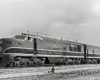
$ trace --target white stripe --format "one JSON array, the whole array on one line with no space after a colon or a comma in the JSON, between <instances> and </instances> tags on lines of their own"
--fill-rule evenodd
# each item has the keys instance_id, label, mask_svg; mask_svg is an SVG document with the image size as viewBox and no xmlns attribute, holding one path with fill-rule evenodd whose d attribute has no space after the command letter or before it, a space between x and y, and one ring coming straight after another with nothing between
<instances>
[{"instance_id":1,"label":"white stripe","mask_svg":"<svg viewBox=\"0 0 100 80\"><path fill-rule=\"evenodd\" d=\"M49 55L41 54L37 54L37 56L46 57L81 57L82 58L84 56L73 56L65 55L67 56L63 55Z\"/></svg>"},{"instance_id":2,"label":"white stripe","mask_svg":"<svg viewBox=\"0 0 100 80\"><path fill-rule=\"evenodd\" d=\"M3 52L3 54L6 50L14 48L23 49L34 49L32 48L21 47L8 47L10 48L6 48Z\"/></svg>"},{"instance_id":3,"label":"white stripe","mask_svg":"<svg viewBox=\"0 0 100 80\"><path fill-rule=\"evenodd\" d=\"M12 48L25 49L32 49L33 51L33 48L21 47L8 47L10 48L6 48L3 52L3 53L7 50ZM64 52L66 51L59 50L55 50L43 49L36 49L38 50L47 51L60 52ZM67 51L65 52L72 53L82 53L83 55L83 52L77 52L71 51Z\"/></svg>"},{"instance_id":4,"label":"white stripe","mask_svg":"<svg viewBox=\"0 0 100 80\"><path fill-rule=\"evenodd\" d=\"M84 56L73 56L65 55L67 56L63 55L54 55L42 54L35 54L37 55L31 54L19 53L4 53L7 54L11 54L11 56L26 56L31 57L35 56L40 57L64 57L68 58L66 57L73 58L84 58ZM88 58L100 58L100 57L89 57L88 55Z\"/></svg>"},{"instance_id":5,"label":"white stripe","mask_svg":"<svg viewBox=\"0 0 100 80\"><path fill-rule=\"evenodd\" d=\"M31 54L19 53L3 53L6 54L10 54L12 56L29 56L30 57L34 55L35 54Z\"/></svg>"},{"instance_id":6,"label":"white stripe","mask_svg":"<svg viewBox=\"0 0 100 80\"><path fill-rule=\"evenodd\" d=\"M100 57L87 57L90 58L100 58Z\"/></svg>"},{"instance_id":7,"label":"white stripe","mask_svg":"<svg viewBox=\"0 0 100 80\"><path fill-rule=\"evenodd\" d=\"M54 55L42 54L35 54L37 55L31 54L19 53L12 53L14 54L10 53L4 53L7 54L11 54L11 56L27 56L31 57L35 56L40 57L79 57L83 58L83 56L70 56L68 55L69 56L65 55L67 56L61 55Z\"/></svg>"}]
</instances>

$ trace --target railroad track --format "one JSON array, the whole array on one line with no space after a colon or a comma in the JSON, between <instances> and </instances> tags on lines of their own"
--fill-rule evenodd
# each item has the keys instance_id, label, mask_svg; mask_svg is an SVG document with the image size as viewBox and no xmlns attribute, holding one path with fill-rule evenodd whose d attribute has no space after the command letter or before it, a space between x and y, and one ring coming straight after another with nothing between
<instances>
[{"instance_id":1,"label":"railroad track","mask_svg":"<svg viewBox=\"0 0 100 80\"><path fill-rule=\"evenodd\" d=\"M9 79L7 78L12 79L16 77L17 78L21 77L19 78L23 77L27 77L25 76L30 77L39 75L38 76L40 75L50 74L52 74L47 72L52 68L50 67L27 67L25 68L12 68L14 69L8 68L4 69L0 69L0 79ZM100 64L96 65L75 65L61 66L55 66L55 74L59 74L60 73L64 74L64 73L68 74L72 74L69 76L77 76L84 75L88 75L96 73L100 73Z\"/></svg>"}]
</instances>

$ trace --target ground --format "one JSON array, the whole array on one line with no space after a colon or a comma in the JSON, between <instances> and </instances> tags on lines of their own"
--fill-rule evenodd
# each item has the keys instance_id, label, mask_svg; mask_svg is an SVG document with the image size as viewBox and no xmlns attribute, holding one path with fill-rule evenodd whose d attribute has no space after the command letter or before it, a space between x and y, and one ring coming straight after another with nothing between
<instances>
[{"instance_id":1,"label":"ground","mask_svg":"<svg viewBox=\"0 0 100 80\"><path fill-rule=\"evenodd\" d=\"M100 73L100 64L96 65L92 64L93 65L75 65L61 66L57 66L53 67L55 68L55 73L48 73L48 71L50 71L52 67L39 67L23 68L12 68L4 69L0 69L0 80L100 80L100 75L99 77Z\"/></svg>"}]
</instances>

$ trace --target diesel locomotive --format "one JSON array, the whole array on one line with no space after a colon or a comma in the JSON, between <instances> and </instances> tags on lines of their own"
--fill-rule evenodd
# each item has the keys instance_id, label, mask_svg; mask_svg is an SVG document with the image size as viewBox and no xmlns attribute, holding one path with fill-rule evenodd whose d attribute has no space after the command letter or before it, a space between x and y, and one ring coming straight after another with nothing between
<instances>
[{"instance_id":1,"label":"diesel locomotive","mask_svg":"<svg viewBox=\"0 0 100 80\"><path fill-rule=\"evenodd\" d=\"M86 44L76 42L65 40L56 39L40 36L38 36L30 34L23 33L19 35L15 35L14 37L10 38L1 38L0 41L0 67L6 67L11 66L9 67L20 66L33 66L37 65L54 64L63 64L67 65L72 64L80 64L87 63L91 64L96 63L94 64L100 63L100 47Z\"/></svg>"}]
</instances>

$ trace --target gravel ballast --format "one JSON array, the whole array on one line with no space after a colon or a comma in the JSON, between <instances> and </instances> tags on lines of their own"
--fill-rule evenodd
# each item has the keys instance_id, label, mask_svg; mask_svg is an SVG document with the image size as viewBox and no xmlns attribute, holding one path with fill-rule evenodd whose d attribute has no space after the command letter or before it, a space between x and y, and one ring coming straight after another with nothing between
<instances>
[{"instance_id":1,"label":"gravel ballast","mask_svg":"<svg viewBox=\"0 0 100 80\"><path fill-rule=\"evenodd\" d=\"M31 68L33 67L29 68L14 68L10 69L12 68L4 69L0 69L0 80L2 79L3 80L52 80L50 79L55 80L64 80L69 79L74 77L74 79L73 80L75 79L75 77L87 76L96 74L100 74L100 64L95 64L93 65L77 65L61 66L55 66L55 71L54 75L53 73L48 73L49 70L50 72L51 67L35 67ZM99 80L99 77L98 78Z\"/></svg>"}]
</instances>

